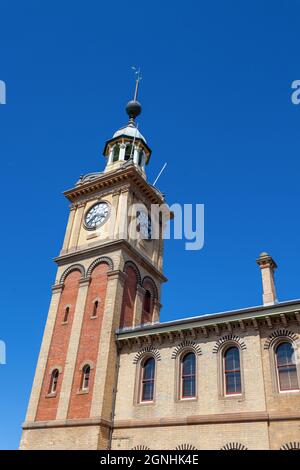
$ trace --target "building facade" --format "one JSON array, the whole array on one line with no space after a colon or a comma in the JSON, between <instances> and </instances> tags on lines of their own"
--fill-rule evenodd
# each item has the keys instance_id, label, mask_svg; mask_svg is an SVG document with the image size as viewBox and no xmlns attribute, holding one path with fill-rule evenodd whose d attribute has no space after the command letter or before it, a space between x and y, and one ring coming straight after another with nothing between
<instances>
[{"instance_id":1,"label":"building facade","mask_svg":"<svg viewBox=\"0 0 300 470\"><path fill-rule=\"evenodd\" d=\"M262 273L263 306L163 323L160 319L161 284L167 280L163 274L163 233L167 212L163 193L146 181L146 166L150 161L151 150L136 125L135 120L142 110L136 99L127 104L128 124L117 131L105 145L104 154L107 160L104 172L84 175L65 195L70 202L70 213L62 249L56 260L58 267L42 343L20 444L20 449L240 449L300 449L300 370L297 356L300 336L300 301L277 302L274 280L275 261L266 253L262 253L257 261ZM154 219L149 215L153 206L160 208Z\"/></svg>"}]
</instances>

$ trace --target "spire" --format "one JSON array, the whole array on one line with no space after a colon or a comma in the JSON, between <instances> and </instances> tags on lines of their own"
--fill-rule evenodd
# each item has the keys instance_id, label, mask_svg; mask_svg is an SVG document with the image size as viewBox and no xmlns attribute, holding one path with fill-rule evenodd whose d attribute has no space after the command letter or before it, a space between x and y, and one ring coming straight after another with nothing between
<instances>
[{"instance_id":1,"label":"spire","mask_svg":"<svg viewBox=\"0 0 300 470\"><path fill-rule=\"evenodd\" d=\"M134 95L133 100L129 101L126 106L126 111L129 117L129 123L135 125L135 118L141 114L142 109L141 105L137 99L138 97L139 85L142 78L140 68L132 67L134 71L136 77L136 81Z\"/></svg>"}]
</instances>

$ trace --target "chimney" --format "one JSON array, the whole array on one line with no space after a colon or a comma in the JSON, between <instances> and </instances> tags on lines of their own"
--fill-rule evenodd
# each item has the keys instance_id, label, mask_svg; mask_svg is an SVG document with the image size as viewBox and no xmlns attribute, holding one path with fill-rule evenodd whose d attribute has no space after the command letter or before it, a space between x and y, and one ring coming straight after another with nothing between
<instances>
[{"instance_id":1,"label":"chimney","mask_svg":"<svg viewBox=\"0 0 300 470\"><path fill-rule=\"evenodd\" d=\"M273 305L278 302L277 299L276 290L274 280L274 272L277 267L277 264L269 254L265 252L260 254L258 260L257 258L257 263L260 267L262 276L263 296L263 305L267 306L268 305Z\"/></svg>"}]
</instances>

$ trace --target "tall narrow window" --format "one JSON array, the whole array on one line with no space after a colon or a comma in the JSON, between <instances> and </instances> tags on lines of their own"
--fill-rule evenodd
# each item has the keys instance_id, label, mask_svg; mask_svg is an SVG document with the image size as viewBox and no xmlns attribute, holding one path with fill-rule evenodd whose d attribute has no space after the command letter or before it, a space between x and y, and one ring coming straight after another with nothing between
<instances>
[{"instance_id":1,"label":"tall narrow window","mask_svg":"<svg viewBox=\"0 0 300 470\"><path fill-rule=\"evenodd\" d=\"M113 162L115 162L119 160L120 148L120 147L118 144L114 146L113 151Z\"/></svg>"},{"instance_id":2,"label":"tall narrow window","mask_svg":"<svg viewBox=\"0 0 300 470\"><path fill-rule=\"evenodd\" d=\"M146 360L142 366L142 370L141 397L141 401L144 402L153 401L154 393L154 388L155 366L155 362L154 358L151 357L147 359Z\"/></svg>"},{"instance_id":3,"label":"tall narrow window","mask_svg":"<svg viewBox=\"0 0 300 470\"><path fill-rule=\"evenodd\" d=\"M126 146L125 153L125 159L126 161L130 159L130 158L133 154L133 146L130 144Z\"/></svg>"},{"instance_id":4,"label":"tall narrow window","mask_svg":"<svg viewBox=\"0 0 300 470\"><path fill-rule=\"evenodd\" d=\"M295 390L299 390L299 386L297 374L297 369L295 361L294 352L292 345L288 342L283 342L277 346L276 351L276 361L278 378L279 390L282 391Z\"/></svg>"},{"instance_id":5,"label":"tall narrow window","mask_svg":"<svg viewBox=\"0 0 300 470\"><path fill-rule=\"evenodd\" d=\"M66 307L64 315L63 321L65 324L68 320L70 309L69 305L68 307Z\"/></svg>"},{"instance_id":6,"label":"tall narrow window","mask_svg":"<svg viewBox=\"0 0 300 470\"><path fill-rule=\"evenodd\" d=\"M89 366L88 364L84 366L82 370L82 375L81 390L88 390L89 386L90 374L90 364Z\"/></svg>"},{"instance_id":7,"label":"tall narrow window","mask_svg":"<svg viewBox=\"0 0 300 470\"><path fill-rule=\"evenodd\" d=\"M54 369L51 374L51 376L49 388L49 394L54 393L55 393L57 389L57 385L58 381L59 373L58 369Z\"/></svg>"},{"instance_id":8,"label":"tall narrow window","mask_svg":"<svg viewBox=\"0 0 300 470\"><path fill-rule=\"evenodd\" d=\"M241 394L241 377L240 362L240 358L239 349L236 347L230 347L225 351L224 358L224 372L225 390L225 394L228 395Z\"/></svg>"},{"instance_id":9,"label":"tall narrow window","mask_svg":"<svg viewBox=\"0 0 300 470\"><path fill-rule=\"evenodd\" d=\"M94 303L93 307L92 316L93 317L97 317L98 309L98 305L99 303L97 299Z\"/></svg>"},{"instance_id":10,"label":"tall narrow window","mask_svg":"<svg viewBox=\"0 0 300 470\"><path fill-rule=\"evenodd\" d=\"M181 398L192 398L196 396L196 364L195 355L193 352L189 352L183 356L181 360Z\"/></svg>"},{"instance_id":11,"label":"tall narrow window","mask_svg":"<svg viewBox=\"0 0 300 470\"><path fill-rule=\"evenodd\" d=\"M138 165L141 166L142 166L143 160L143 150L140 150L138 154Z\"/></svg>"}]
</instances>

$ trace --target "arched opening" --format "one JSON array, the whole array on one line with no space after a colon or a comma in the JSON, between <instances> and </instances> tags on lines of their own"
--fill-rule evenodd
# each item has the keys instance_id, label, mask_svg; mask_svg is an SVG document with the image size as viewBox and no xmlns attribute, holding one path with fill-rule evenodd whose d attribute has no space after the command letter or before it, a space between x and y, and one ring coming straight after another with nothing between
<instances>
[{"instance_id":1,"label":"arched opening","mask_svg":"<svg viewBox=\"0 0 300 470\"><path fill-rule=\"evenodd\" d=\"M152 357L148 357L143 363L141 369L141 402L146 402L153 401L154 395L155 370L155 359Z\"/></svg>"},{"instance_id":2,"label":"arched opening","mask_svg":"<svg viewBox=\"0 0 300 470\"><path fill-rule=\"evenodd\" d=\"M125 151L125 158L124 156L125 161L128 161L133 154L133 146L134 145L130 144L126 146Z\"/></svg>"},{"instance_id":3,"label":"arched opening","mask_svg":"<svg viewBox=\"0 0 300 470\"><path fill-rule=\"evenodd\" d=\"M120 148L119 144L116 144L113 148L113 162L115 162L119 160L120 152Z\"/></svg>"},{"instance_id":4,"label":"arched opening","mask_svg":"<svg viewBox=\"0 0 300 470\"><path fill-rule=\"evenodd\" d=\"M224 362L224 387L226 395L230 395L241 394L241 378L240 359L240 355L239 348L235 346L232 346L225 350L224 355L223 364Z\"/></svg>"},{"instance_id":5,"label":"arched opening","mask_svg":"<svg viewBox=\"0 0 300 470\"><path fill-rule=\"evenodd\" d=\"M295 358L293 346L290 342L282 342L277 346L275 351L278 382L278 386L280 391L294 391L299 390L299 385L297 373L297 367L295 362Z\"/></svg>"},{"instance_id":6,"label":"arched opening","mask_svg":"<svg viewBox=\"0 0 300 470\"><path fill-rule=\"evenodd\" d=\"M67 323L69 316L70 308L68 305L65 309L64 317L63 319L63 323Z\"/></svg>"},{"instance_id":7,"label":"arched opening","mask_svg":"<svg viewBox=\"0 0 300 470\"><path fill-rule=\"evenodd\" d=\"M49 387L49 394L52 394L56 392L57 388L58 381L59 375L59 371L58 369L54 369L51 374L50 382Z\"/></svg>"},{"instance_id":8,"label":"arched opening","mask_svg":"<svg viewBox=\"0 0 300 470\"><path fill-rule=\"evenodd\" d=\"M90 365L87 364L83 367L82 372L82 377L81 386L81 390L88 390L89 387L90 373L91 370Z\"/></svg>"},{"instance_id":9,"label":"arched opening","mask_svg":"<svg viewBox=\"0 0 300 470\"><path fill-rule=\"evenodd\" d=\"M99 301L97 300L94 302L93 309L91 317L93 318L97 317L98 311L98 309Z\"/></svg>"},{"instance_id":10,"label":"arched opening","mask_svg":"<svg viewBox=\"0 0 300 470\"><path fill-rule=\"evenodd\" d=\"M181 398L183 399L196 397L196 360L194 352L188 352L183 354L181 358L181 384L180 388L181 392Z\"/></svg>"}]
</instances>

